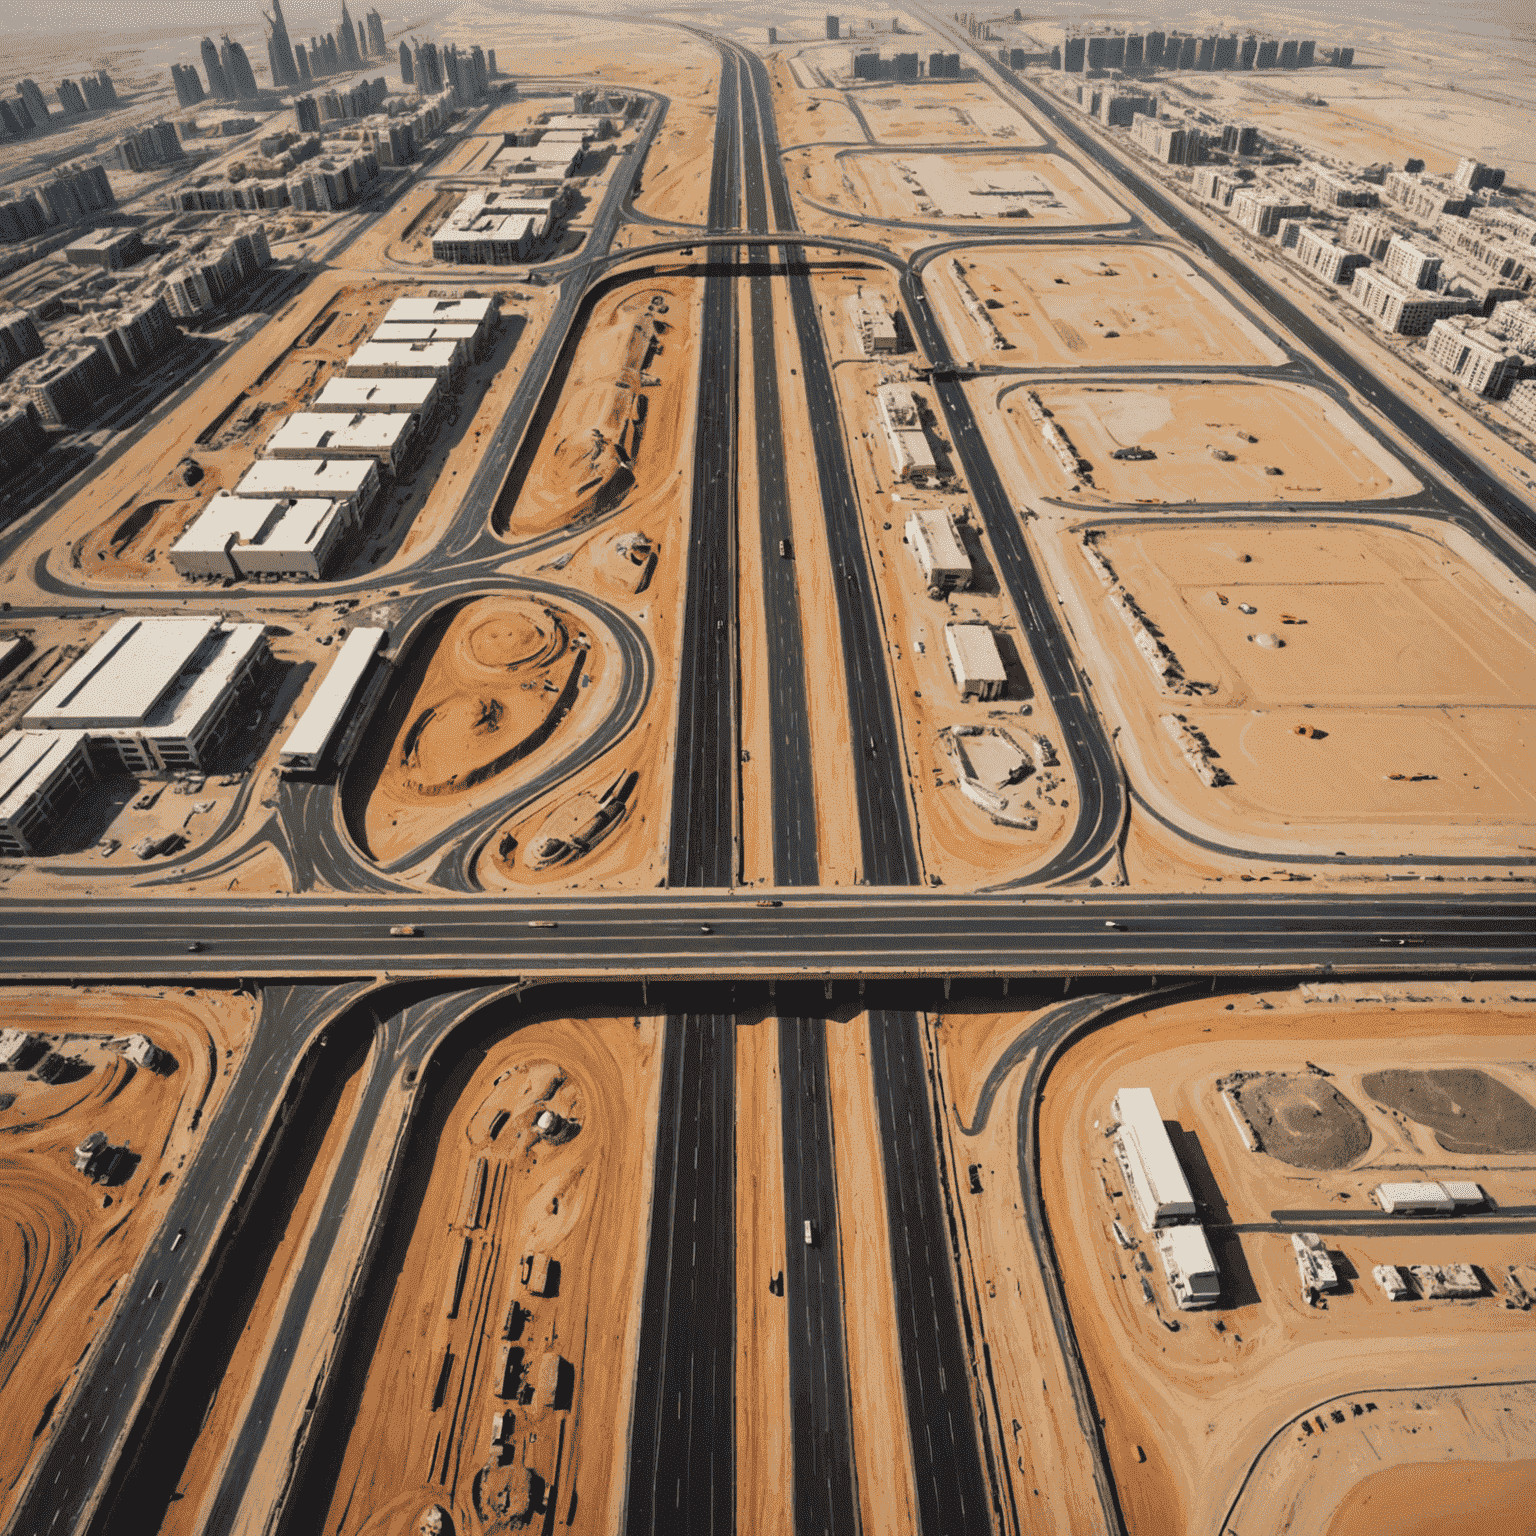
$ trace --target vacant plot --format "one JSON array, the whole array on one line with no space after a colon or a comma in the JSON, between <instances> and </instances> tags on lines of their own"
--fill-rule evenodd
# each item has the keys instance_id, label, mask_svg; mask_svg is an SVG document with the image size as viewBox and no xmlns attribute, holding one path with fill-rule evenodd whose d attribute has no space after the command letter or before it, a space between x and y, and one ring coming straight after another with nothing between
<instances>
[{"instance_id":1,"label":"vacant plot","mask_svg":"<svg viewBox=\"0 0 1536 1536\"><path fill-rule=\"evenodd\" d=\"M1315 1075L1265 1074L1244 1082L1234 1094L1261 1143L1261 1150L1291 1166L1320 1171L1343 1169L1363 1156L1371 1145L1371 1133L1362 1113L1330 1083Z\"/></svg>"},{"instance_id":2,"label":"vacant plot","mask_svg":"<svg viewBox=\"0 0 1536 1536\"><path fill-rule=\"evenodd\" d=\"M1058 430L1066 434L1080 469L1069 472L1029 412L1029 392L1018 388L1002 396L1003 410L1028 463L1029 477L1041 494L1057 497L1070 493L1073 502L1256 503L1359 500L1412 493L1417 482L1339 406L1317 391L1289 385L1228 382L1217 385L1173 383L1119 384L1074 387L1042 386L1033 393ZM1146 453L1145 458L1117 459L1115 455L1128 449Z\"/></svg>"},{"instance_id":3,"label":"vacant plot","mask_svg":"<svg viewBox=\"0 0 1536 1536\"><path fill-rule=\"evenodd\" d=\"M599 712L606 661L603 645L594 643L595 626L577 611L514 593L472 600L450 616L440 633L424 636L402 682L403 696L391 712L391 743L366 800L366 839L373 856L387 862L404 854L478 804L505 792L513 769L565 746L574 736L570 716L586 719Z\"/></svg>"},{"instance_id":4,"label":"vacant plot","mask_svg":"<svg viewBox=\"0 0 1536 1536\"><path fill-rule=\"evenodd\" d=\"M1437 1536L1453 1524L1475 1524L1482 1536L1527 1536L1531 1529L1531 1497L1536 1484L1536 1459L1504 1463L1420 1462L1375 1471L1353 1488L1328 1525L1328 1536L1350 1536L1369 1529L1373 1536Z\"/></svg>"},{"instance_id":5,"label":"vacant plot","mask_svg":"<svg viewBox=\"0 0 1536 1536\"><path fill-rule=\"evenodd\" d=\"M1007 347L999 359L1013 366L1111 366L1119 364L1282 363L1285 355L1176 254L1159 249L1105 248L1101 246L976 247L959 258L966 287L985 309ZM948 330L962 356L973 351L979 357L994 347L994 338L964 309L968 298L954 269L954 258L942 258L928 266L928 292L944 307Z\"/></svg>"},{"instance_id":6,"label":"vacant plot","mask_svg":"<svg viewBox=\"0 0 1536 1536\"><path fill-rule=\"evenodd\" d=\"M637 509L672 483L687 444L693 302L698 285L687 278L626 287L600 299L585 326L547 422L538 422L530 433L532 460L513 469L511 510L498 507L495 521L508 537L518 541L598 518L628 502Z\"/></svg>"},{"instance_id":7,"label":"vacant plot","mask_svg":"<svg viewBox=\"0 0 1536 1536\"><path fill-rule=\"evenodd\" d=\"M902 154L854 151L840 162L855 184L862 183L866 200L863 211L888 218L923 220L975 220L1021 227L1113 224L1128 222L1125 211L1067 160L1053 154Z\"/></svg>"},{"instance_id":8,"label":"vacant plot","mask_svg":"<svg viewBox=\"0 0 1536 1536\"><path fill-rule=\"evenodd\" d=\"M1378 1102L1433 1130L1440 1145L1449 1152L1479 1156L1536 1152L1536 1110L1525 1098L1488 1073L1474 1069L1447 1070L1387 1070L1363 1078L1362 1086Z\"/></svg>"},{"instance_id":9,"label":"vacant plot","mask_svg":"<svg viewBox=\"0 0 1536 1536\"><path fill-rule=\"evenodd\" d=\"M1111 579L1085 557L1081 528L1048 545L1057 570L1083 597L1081 637L1090 633L1100 654L1103 682L1134 727L1121 738L1148 781L1198 821L1248 848L1263 834L1304 850L1326 836L1325 851L1386 847L1358 841L1375 830L1395 848L1416 853L1513 850L1536 815L1536 744L1530 720L1536 701L1536 601L1469 541L1432 523L1389 528L1350 523L1225 523L1220 527L1112 523L1089 542ZM1125 613L1111 602L1117 591L1131 599L1188 686L1174 686L1148 664ZM1232 782L1207 788L1169 729L1179 718L1204 739L1205 756ZM1407 828L1445 827L1443 845L1409 836ZM1347 823L1359 829L1351 846L1338 829Z\"/></svg>"},{"instance_id":10,"label":"vacant plot","mask_svg":"<svg viewBox=\"0 0 1536 1536\"><path fill-rule=\"evenodd\" d=\"M907 85L896 88L881 86L849 94L879 142L890 143L981 144L1001 142L1022 147L1039 145L1044 142L1035 126L982 85L965 83L946 85L930 83L917 90Z\"/></svg>"}]
</instances>

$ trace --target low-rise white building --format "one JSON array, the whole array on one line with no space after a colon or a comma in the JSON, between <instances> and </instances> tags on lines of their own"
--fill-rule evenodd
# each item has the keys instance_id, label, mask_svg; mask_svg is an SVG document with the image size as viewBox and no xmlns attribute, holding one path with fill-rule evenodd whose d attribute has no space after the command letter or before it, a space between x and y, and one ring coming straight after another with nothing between
<instances>
[{"instance_id":1,"label":"low-rise white building","mask_svg":"<svg viewBox=\"0 0 1536 1536\"><path fill-rule=\"evenodd\" d=\"M1443 296L1428 291L1404 286L1375 269L1362 267L1354 272L1349 293L1350 299L1383 329L1393 334L1422 335L1429 331L1435 320L1451 315L1465 313L1476 307L1471 299Z\"/></svg>"},{"instance_id":2,"label":"low-rise white building","mask_svg":"<svg viewBox=\"0 0 1536 1536\"><path fill-rule=\"evenodd\" d=\"M349 634L301 717L280 750L280 766L286 771L314 772L320 768L348 711L351 707L386 637L383 628L358 627Z\"/></svg>"},{"instance_id":3,"label":"low-rise white building","mask_svg":"<svg viewBox=\"0 0 1536 1536\"><path fill-rule=\"evenodd\" d=\"M460 375L465 363L464 347L461 341L409 342L382 342L370 340L358 348L349 359L345 372L350 378L436 378L450 385Z\"/></svg>"},{"instance_id":4,"label":"low-rise white building","mask_svg":"<svg viewBox=\"0 0 1536 1536\"><path fill-rule=\"evenodd\" d=\"M973 575L969 557L952 518L947 511L915 508L904 529L907 541L927 581L930 595L937 597L950 590L965 589L970 586Z\"/></svg>"},{"instance_id":5,"label":"low-rise white building","mask_svg":"<svg viewBox=\"0 0 1536 1536\"><path fill-rule=\"evenodd\" d=\"M407 378L373 379L338 376L328 380L308 408L317 412L388 412L416 414L424 425L432 420L437 409L439 386L435 378Z\"/></svg>"},{"instance_id":6,"label":"low-rise white building","mask_svg":"<svg viewBox=\"0 0 1536 1536\"><path fill-rule=\"evenodd\" d=\"M1000 696L1006 687L1007 675L992 630L984 622L945 625L946 650L952 675L963 699L992 699Z\"/></svg>"},{"instance_id":7,"label":"low-rise white building","mask_svg":"<svg viewBox=\"0 0 1536 1536\"><path fill-rule=\"evenodd\" d=\"M885 384L878 389L879 413L891 457L893 474L898 480L933 476L936 472L936 463L923 427L915 398L910 388L902 384Z\"/></svg>"},{"instance_id":8,"label":"low-rise white building","mask_svg":"<svg viewBox=\"0 0 1536 1536\"><path fill-rule=\"evenodd\" d=\"M1195 1310L1215 1306L1220 1298L1220 1281L1218 1269L1203 1228L1196 1225L1181 1225L1161 1229L1156 1233L1155 1242L1175 1304L1182 1310Z\"/></svg>"},{"instance_id":9,"label":"low-rise white building","mask_svg":"<svg viewBox=\"0 0 1536 1536\"><path fill-rule=\"evenodd\" d=\"M225 737L235 706L269 655L261 624L230 624L215 616L204 616L127 618L119 620L28 709L21 722L26 730L85 731L93 741L114 749L126 770L137 774L203 769Z\"/></svg>"},{"instance_id":10,"label":"low-rise white building","mask_svg":"<svg viewBox=\"0 0 1536 1536\"><path fill-rule=\"evenodd\" d=\"M323 499L339 503L349 521L360 523L367 515L379 491L381 480L378 462L372 458L326 458L258 460L234 488L233 495L263 499Z\"/></svg>"},{"instance_id":11,"label":"low-rise white building","mask_svg":"<svg viewBox=\"0 0 1536 1536\"><path fill-rule=\"evenodd\" d=\"M385 316L383 324L469 324L475 327L475 340L479 342L494 330L498 319L498 309L491 298L445 297L406 297L394 300Z\"/></svg>"},{"instance_id":12,"label":"low-rise white building","mask_svg":"<svg viewBox=\"0 0 1536 1536\"><path fill-rule=\"evenodd\" d=\"M263 449L264 457L278 459L349 458L372 458L391 471L397 471L416 443L420 421L415 415L392 412L358 412L350 416L328 412L298 412L284 419Z\"/></svg>"},{"instance_id":13,"label":"low-rise white building","mask_svg":"<svg viewBox=\"0 0 1536 1536\"><path fill-rule=\"evenodd\" d=\"M1527 368L1528 360L1512 343L1508 333L1491 321L1464 315L1437 319L1431 328L1427 340L1427 357L1432 368L1456 380L1469 391L1490 398L1502 397Z\"/></svg>"},{"instance_id":14,"label":"low-rise white building","mask_svg":"<svg viewBox=\"0 0 1536 1536\"><path fill-rule=\"evenodd\" d=\"M22 730L0 735L0 855L19 858L33 854L94 778L87 733L82 730Z\"/></svg>"},{"instance_id":15,"label":"low-rise white building","mask_svg":"<svg viewBox=\"0 0 1536 1536\"><path fill-rule=\"evenodd\" d=\"M350 521L343 504L323 498L253 498L220 491L170 550L172 567L187 578L242 579L269 574L321 579Z\"/></svg>"},{"instance_id":16,"label":"low-rise white building","mask_svg":"<svg viewBox=\"0 0 1536 1536\"><path fill-rule=\"evenodd\" d=\"M1197 1208L1188 1182L1150 1089L1139 1087L1121 1087L1112 1102L1112 1112L1119 1126L1116 1138L1116 1153L1140 1222L1146 1231L1195 1217Z\"/></svg>"}]
</instances>

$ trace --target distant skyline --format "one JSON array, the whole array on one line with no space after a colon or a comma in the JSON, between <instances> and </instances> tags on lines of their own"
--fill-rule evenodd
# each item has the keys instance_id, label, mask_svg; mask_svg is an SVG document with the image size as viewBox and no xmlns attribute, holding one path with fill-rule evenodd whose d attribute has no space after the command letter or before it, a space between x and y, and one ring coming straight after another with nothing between
<instances>
[{"instance_id":1,"label":"distant skyline","mask_svg":"<svg viewBox=\"0 0 1536 1536\"><path fill-rule=\"evenodd\" d=\"M266 35L262 12L269 8L268 0L159 0L152 6L135 2L102 5L101 0L51 0L45 9L28 0L0 0L0 30L49 37L85 30L110 34L140 33L150 40L187 34L220 36L224 31ZM342 0L285 0L284 11L293 39L331 29L340 16ZM390 28L402 17L439 15L454 8L453 0L435 4L428 0L417 7L377 5ZM377 0L362 0L362 15Z\"/></svg>"}]
</instances>

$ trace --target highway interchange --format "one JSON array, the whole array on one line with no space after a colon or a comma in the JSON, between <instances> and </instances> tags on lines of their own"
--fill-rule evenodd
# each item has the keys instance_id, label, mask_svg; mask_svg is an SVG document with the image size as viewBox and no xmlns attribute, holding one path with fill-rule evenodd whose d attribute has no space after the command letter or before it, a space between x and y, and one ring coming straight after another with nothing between
<instances>
[{"instance_id":1,"label":"highway interchange","mask_svg":"<svg viewBox=\"0 0 1536 1536\"><path fill-rule=\"evenodd\" d=\"M430 895L367 860L330 785L289 789L255 839L218 849L196 871L232 868L262 839L285 847L302 896L218 901L174 895L0 903L0 963L12 979L240 982L263 991L263 1027L151 1247L66 1404L10 1531L117 1531L175 1453L175 1398L216 1392L221 1333L212 1312L233 1294L232 1263L260 1253L243 1226L268 1174L294 1157L288 1117L312 1111L327 1030L376 1043L357 1124L327 1198L338 1220L377 1108L402 1071L421 1072L460 1025L496 998L619 983L669 1008L625 1514L627 1532L726 1531L736 1524L733 1391L736 1350L735 1019L739 1007L779 1008L794 1525L799 1536L859 1529L827 1049L814 998L870 994L870 1024L906 1423L924 1536L1018 1528L1011 1469L977 1412L984 1388L961 1311L919 1008L940 1003L951 981L1000 987L1010 978L1059 978L1070 997L1033 1027L1026 1105L1056 1048L1120 1001L1127 976L1154 990L1337 976L1529 975L1536 969L1536 904L1521 884L1447 898L1427 886L1354 896L1298 891L1161 896L1059 889L1107 869L1128 809L1122 770L923 292L922 262L891 259L964 474L1063 732L1078 788L1078 819L1063 849L1016 890L977 895L917 890L921 876L891 679L827 347L782 163L768 71L749 51L716 39L722 62L703 277L704 306L667 890L622 896L564 894L512 903L478 894L468 871L508 800L445 831L400 865L439 861ZM821 890L807 716L808 661L795 562L778 555L791 530L774 311L786 302L793 321L833 571L855 767L861 888ZM560 302L439 552L404 580L408 633L424 631L454 596L480 591L508 548L493 531L597 285L634 277L636 256L678 249L681 239L608 258L632 185L616 174L581 255L559 264ZM736 887L741 857L738 529L757 514L769 651L774 905ZM1210 259L1416 442L1461 489L1526 538L1530 513L1261 280L1217 246ZM256 1392L259 1405L278 1404L337 1226L325 1220L305 1260ZM553 783L622 738L649 697L649 647L620 614L600 615L628 645L624 698L578 755L544 776ZM1004 80L1163 221L1192 238L1196 226L1020 81ZM234 1520L262 1451L295 1427L248 1418L222 1472L217 1520ZM353 1328L326 1389L296 1487L324 1493L327 1404L360 1381L362 1347ZM738 506L736 435L745 412L737 302L746 295L758 496ZM1020 1174L1048 1285L1052 1277L1027 1115L1020 1122ZM1060 1295L1052 1318L1090 1440L1099 1437ZM1100 1446L1098 1498L1111 1529L1119 1512ZM633 154L636 176L666 107L659 97Z\"/></svg>"}]
</instances>

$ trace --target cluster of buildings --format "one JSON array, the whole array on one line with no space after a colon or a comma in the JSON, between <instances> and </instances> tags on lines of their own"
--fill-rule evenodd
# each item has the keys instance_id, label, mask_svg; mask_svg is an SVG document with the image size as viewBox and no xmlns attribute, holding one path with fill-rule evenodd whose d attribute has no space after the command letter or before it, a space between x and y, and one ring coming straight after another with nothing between
<instances>
[{"instance_id":1,"label":"cluster of buildings","mask_svg":"<svg viewBox=\"0 0 1536 1536\"><path fill-rule=\"evenodd\" d=\"M1353 63L1353 47L1335 47L1318 54L1315 41L1214 33L1192 34L1156 31L1141 33L1080 33L1067 31L1058 50L1052 49L1051 65L1069 73L1094 73L1112 70L1152 70L1235 71L1308 68L1318 63L1347 68Z\"/></svg>"},{"instance_id":2,"label":"cluster of buildings","mask_svg":"<svg viewBox=\"0 0 1536 1536\"><path fill-rule=\"evenodd\" d=\"M92 215L116 207L116 199L104 167L73 165L59 168L45 180L29 188L15 190L0 200L0 243L17 243L46 235L56 228L80 223Z\"/></svg>"},{"instance_id":3,"label":"cluster of buildings","mask_svg":"<svg viewBox=\"0 0 1536 1536\"><path fill-rule=\"evenodd\" d=\"M41 88L29 78L18 83L16 98L0 99L0 141L22 137L39 130L51 121L51 113ZM66 118L82 116L90 112L108 110L120 104L114 83L105 68L94 74L76 80L67 78L60 81L55 92L62 115Z\"/></svg>"},{"instance_id":4,"label":"cluster of buildings","mask_svg":"<svg viewBox=\"0 0 1536 1536\"><path fill-rule=\"evenodd\" d=\"M365 525L387 477L399 475L427 443L444 398L468 363L488 347L496 316L490 299L398 298L372 337L354 352L342 374L329 379L308 407L281 420L256 462L232 490L217 493L168 553L172 568L187 579L319 579L349 535Z\"/></svg>"},{"instance_id":5,"label":"cluster of buildings","mask_svg":"<svg viewBox=\"0 0 1536 1536\"><path fill-rule=\"evenodd\" d=\"M925 62L917 52L905 52L886 57L878 50L861 50L851 55L850 67L853 78L874 81L914 81L924 77L936 79L962 79L959 54L931 53Z\"/></svg>"},{"instance_id":6,"label":"cluster of buildings","mask_svg":"<svg viewBox=\"0 0 1536 1536\"><path fill-rule=\"evenodd\" d=\"M399 65L402 82L425 94L433 95L448 91L457 107L467 107L485 100L489 94L491 78L498 75L494 50L485 53L477 44L463 54L452 44L439 49L434 43L409 40L400 44Z\"/></svg>"},{"instance_id":7,"label":"cluster of buildings","mask_svg":"<svg viewBox=\"0 0 1536 1536\"><path fill-rule=\"evenodd\" d=\"M432 235L432 252L436 261L465 265L503 265L531 260L552 236L572 193L566 180L579 174L587 151L594 143L612 139L622 128L629 113L639 109L639 99L622 98L617 106L605 101L601 111L591 92L583 92L570 100L569 110L552 109L543 113L538 124L506 133L496 163L499 186L470 190Z\"/></svg>"},{"instance_id":8,"label":"cluster of buildings","mask_svg":"<svg viewBox=\"0 0 1536 1536\"><path fill-rule=\"evenodd\" d=\"M168 120L160 120L128 133L114 142L105 155L106 164L126 172L143 172L157 166L174 164L185 159L186 155L176 125Z\"/></svg>"}]
</instances>

